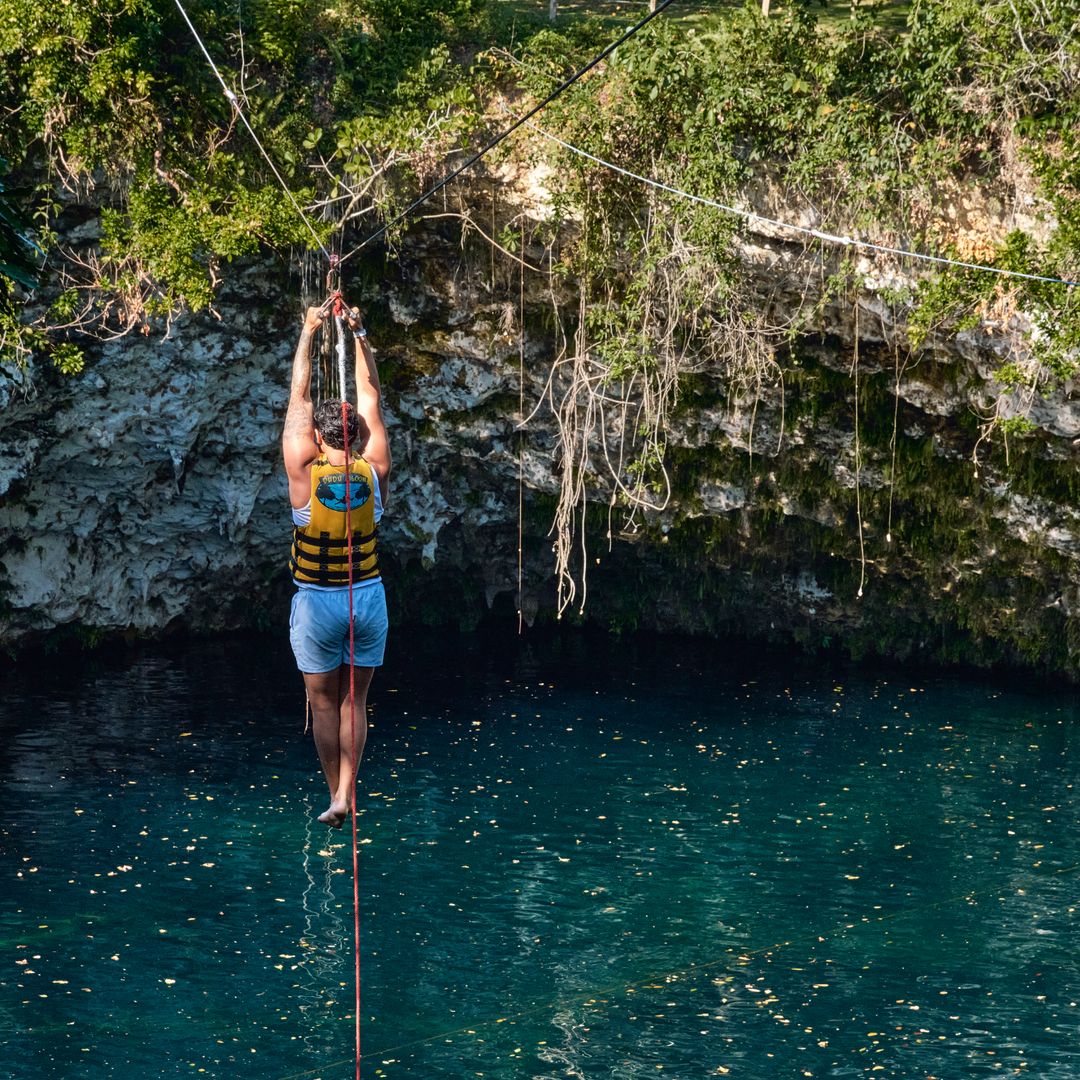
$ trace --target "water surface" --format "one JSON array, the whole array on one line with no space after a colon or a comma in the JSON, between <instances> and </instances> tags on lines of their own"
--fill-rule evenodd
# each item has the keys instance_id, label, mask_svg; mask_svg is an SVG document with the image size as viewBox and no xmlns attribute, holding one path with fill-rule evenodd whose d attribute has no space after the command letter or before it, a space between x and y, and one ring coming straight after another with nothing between
<instances>
[{"instance_id":1,"label":"water surface","mask_svg":"<svg viewBox=\"0 0 1080 1080\"><path fill-rule=\"evenodd\" d=\"M611 642L581 636L497 643L415 632L397 637L395 662L376 678L372 732L360 792L364 1075L409 1078L831 1077L968 1077L1004 1073L1070 1079L1080 1074L1080 963L1075 946L1080 859L1075 790L1080 755L1075 697L1025 685L894 672L861 676L703 645ZM327 797L303 723L303 696L283 640L236 639L6 673L0 713L0 1072L17 1080L87 1077L343 1078L352 1075L352 895L350 839L313 821Z\"/></svg>"}]
</instances>

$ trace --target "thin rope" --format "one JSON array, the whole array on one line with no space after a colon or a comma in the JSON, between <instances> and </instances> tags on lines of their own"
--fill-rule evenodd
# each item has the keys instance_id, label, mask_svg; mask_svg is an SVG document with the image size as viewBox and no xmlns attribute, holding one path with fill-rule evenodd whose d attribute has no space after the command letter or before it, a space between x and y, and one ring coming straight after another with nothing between
<instances>
[{"instance_id":1,"label":"thin rope","mask_svg":"<svg viewBox=\"0 0 1080 1080\"><path fill-rule=\"evenodd\" d=\"M845 937L849 932L865 927L879 925L927 912L998 889L1012 882L1012 872L998 883L966 891L927 904L857 921L848 918L823 933L813 932L752 949L729 948L723 955L707 960L691 962L682 967L655 972L599 988L531 1006L511 1014L494 1017L380 1049L372 1057L385 1058L400 1051L467 1034L475 1034L476 1029L494 1024L511 1023L543 1011L552 1012L572 1004L587 1004L596 999L677 977L729 963L733 955L738 960L768 955L801 942L818 942L825 939ZM276 1080L299 1080L347 1063L346 1057L281 1077ZM1046 879L1080 872L1080 862L1048 873Z\"/></svg>"},{"instance_id":2,"label":"thin rope","mask_svg":"<svg viewBox=\"0 0 1080 1080\"><path fill-rule=\"evenodd\" d=\"M523 525L524 503L524 430L523 426L524 410L525 310L524 287L524 262L522 257L519 262L519 397L517 441L518 445L518 511L517 560L517 599L518 633L520 637L523 632ZM521 223L521 253L524 257L526 237L524 216Z\"/></svg>"},{"instance_id":3,"label":"thin rope","mask_svg":"<svg viewBox=\"0 0 1080 1080\"><path fill-rule=\"evenodd\" d=\"M1080 288L1080 282L1064 278L1028 273L893 247L783 221L723 203L710 198L690 193L652 178L640 175L588 152L537 126L526 121L528 127L538 134L577 155L624 176L665 192L724 211L753 223L770 226L814 238L827 243L953 267L996 274L1000 276Z\"/></svg>"},{"instance_id":4,"label":"thin rope","mask_svg":"<svg viewBox=\"0 0 1080 1080\"><path fill-rule=\"evenodd\" d=\"M174 0L182 16L214 74L222 86L225 95L233 107L237 116L249 133L292 205L325 256L330 259L331 255L313 227L244 114L236 95L227 84L183 6L181 0Z\"/></svg>"},{"instance_id":5,"label":"thin rope","mask_svg":"<svg viewBox=\"0 0 1080 1080\"><path fill-rule=\"evenodd\" d=\"M418 207L475 164L516 130L528 122L586 74L601 63L619 47L637 34L654 19L661 15L675 0L664 0L656 8L605 48L583 67L568 78L539 103L501 132L489 140L483 147L410 204L403 211L368 235L361 243L341 258L342 264L384 235L394 226L406 218Z\"/></svg>"},{"instance_id":6,"label":"thin rope","mask_svg":"<svg viewBox=\"0 0 1080 1080\"><path fill-rule=\"evenodd\" d=\"M345 459L345 487L348 593L350 746L350 762L351 776L349 796L352 806L352 852L353 874L354 928L355 1036L355 1077L359 1080L361 1075L361 1011L359 883L356 789L359 761L356 733L354 593L353 564L353 539L351 517L351 455L349 433L349 406L344 397L344 376L343 381L343 393L341 405ZM342 319L340 315L335 315L335 320L340 323Z\"/></svg>"},{"instance_id":7,"label":"thin rope","mask_svg":"<svg viewBox=\"0 0 1080 1080\"><path fill-rule=\"evenodd\" d=\"M859 378L860 357L859 350L859 306L857 295L854 304L854 337L852 367L854 386L854 451L856 508L860 562L860 578L856 598L862 599L866 578L866 556L861 493L861 464Z\"/></svg>"},{"instance_id":8,"label":"thin rope","mask_svg":"<svg viewBox=\"0 0 1080 1080\"><path fill-rule=\"evenodd\" d=\"M890 444L890 476L886 544L892 544L892 532L894 501L896 489L896 477L898 446L898 430L900 403L900 387L902 375L906 369L906 364L902 365L900 359L900 347L898 342L894 340L893 345L894 369L895 374L894 385L894 411ZM884 321L883 323L883 338L884 336Z\"/></svg>"}]
</instances>

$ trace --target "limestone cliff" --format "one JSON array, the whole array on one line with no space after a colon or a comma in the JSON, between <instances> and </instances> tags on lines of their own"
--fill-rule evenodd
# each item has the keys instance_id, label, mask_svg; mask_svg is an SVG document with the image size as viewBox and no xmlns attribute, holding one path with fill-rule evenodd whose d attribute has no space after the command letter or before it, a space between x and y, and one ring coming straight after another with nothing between
<instances>
[{"instance_id":1,"label":"limestone cliff","mask_svg":"<svg viewBox=\"0 0 1080 1080\"><path fill-rule=\"evenodd\" d=\"M670 434L669 461L676 494L667 510L610 539L603 484L589 525L587 617L615 626L747 635L876 654L980 663L1010 662L1075 674L1080 666L1080 513L1077 508L1080 403L1070 386L1031 404L1034 432L979 446L980 420L1000 397L991 375L1015 336L1015 320L931 340L917 355L895 350L894 308L885 298L914 271L898 264L885 276L867 263L868 286L858 295L858 380L854 378L855 305L828 303L785 358L785 378L750 400L735 398L717 372L687 376ZM233 269L212 315L179 317L169 329L101 344L84 374L67 380L33 368L0 373L3 457L0 466L0 636L9 643L68 626L88 634L285 624L288 505L277 445L299 312L296 284L270 263ZM510 620L517 585L519 353L516 270L497 264L479 239L462 244L455 223L441 220L413 228L392 260L366 268L369 322L384 376L396 471L382 539L391 602L400 617L470 626L494 606ZM523 440L525 609L530 620L554 614L549 525L558 480L551 413L541 407ZM528 275L525 296L525 402L528 410L543 396L552 357L552 297L546 276ZM784 274L794 250L783 236L750 233L739 256L761 279L761 303L782 306L806 303L806 279Z\"/></svg>"}]
</instances>

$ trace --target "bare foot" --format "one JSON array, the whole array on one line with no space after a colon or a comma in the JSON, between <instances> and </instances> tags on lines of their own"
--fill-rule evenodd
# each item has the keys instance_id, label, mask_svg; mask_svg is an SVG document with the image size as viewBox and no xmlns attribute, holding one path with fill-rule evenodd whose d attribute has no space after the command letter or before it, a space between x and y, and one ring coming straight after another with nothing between
<instances>
[{"instance_id":1,"label":"bare foot","mask_svg":"<svg viewBox=\"0 0 1080 1080\"><path fill-rule=\"evenodd\" d=\"M319 821L331 827L341 829L348 813L348 806L344 803L333 802L329 808L317 817Z\"/></svg>"}]
</instances>

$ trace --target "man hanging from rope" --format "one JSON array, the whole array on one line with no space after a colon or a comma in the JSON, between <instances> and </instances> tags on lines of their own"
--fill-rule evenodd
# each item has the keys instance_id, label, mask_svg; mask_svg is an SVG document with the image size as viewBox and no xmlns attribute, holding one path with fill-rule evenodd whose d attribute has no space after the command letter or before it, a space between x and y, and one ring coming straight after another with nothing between
<instances>
[{"instance_id":1,"label":"man hanging from rope","mask_svg":"<svg viewBox=\"0 0 1080 1080\"><path fill-rule=\"evenodd\" d=\"M325 308L309 307L293 360L291 388L282 441L294 529L290 570L298 588L291 605L290 638L297 664L303 675L313 719L313 732L319 757L330 791L330 804L318 820L340 829L353 805L356 764L362 756L367 734L366 699L374 669L382 664L387 630L386 602L376 552L376 531L388 494L391 458L380 400L381 393L377 367L357 310L344 314L354 340L357 409L344 405L349 427L345 430L341 400L323 400L316 409L311 400L311 339L328 315ZM354 633L355 715L350 700L350 591ZM352 525L352 590L349 585L347 521ZM346 501L346 434L350 451L348 508ZM356 739L352 746L353 714Z\"/></svg>"}]
</instances>

